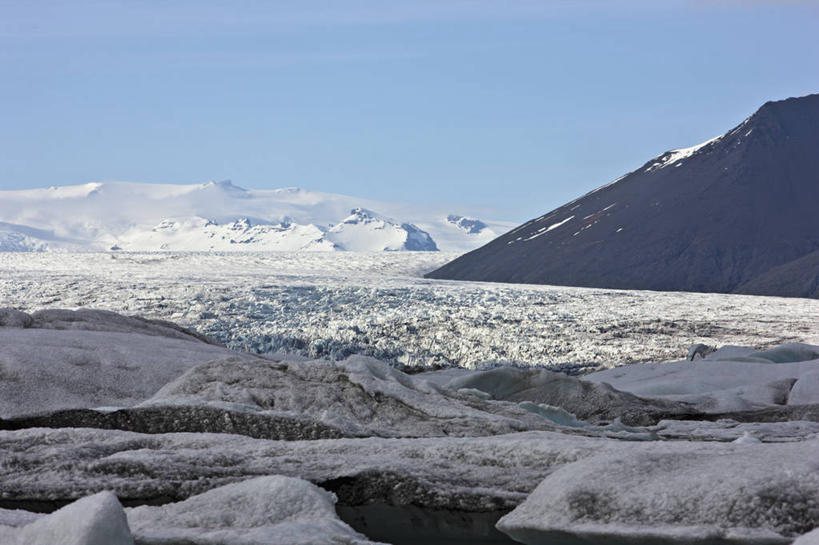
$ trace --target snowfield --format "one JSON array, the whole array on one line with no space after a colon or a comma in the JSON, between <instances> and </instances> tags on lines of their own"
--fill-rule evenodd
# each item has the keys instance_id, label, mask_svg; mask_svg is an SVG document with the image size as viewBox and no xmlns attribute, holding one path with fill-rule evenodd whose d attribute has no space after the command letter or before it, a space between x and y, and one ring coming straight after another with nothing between
<instances>
[{"instance_id":1,"label":"snowfield","mask_svg":"<svg viewBox=\"0 0 819 545\"><path fill-rule=\"evenodd\" d=\"M423 280L422 275L453 258L457 254L421 252L355 253L111 253L69 254L43 253L0 253L0 305L31 311L47 308L92 308L170 320L208 335L232 348L261 354L284 353L311 358L343 359L352 354L368 355L393 364L419 365L450 364L469 367L498 363L557 366L578 370L637 362L664 361L684 358L690 344L735 345L764 348L792 341L819 344L819 300L671 292L626 291L560 287Z\"/></svg>"},{"instance_id":2,"label":"snowfield","mask_svg":"<svg viewBox=\"0 0 819 545\"><path fill-rule=\"evenodd\" d=\"M368 251L466 251L485 244L512 227L515 223L485 220L452 213L452 209L432 206L373 201L356 197L318 192L293 187L273 190L248 190L226 181L186 185L109 182L26 190L0 190L0 251L36 252L41 251L301 251L305 252Z\"/></svg>"}]
</instances>

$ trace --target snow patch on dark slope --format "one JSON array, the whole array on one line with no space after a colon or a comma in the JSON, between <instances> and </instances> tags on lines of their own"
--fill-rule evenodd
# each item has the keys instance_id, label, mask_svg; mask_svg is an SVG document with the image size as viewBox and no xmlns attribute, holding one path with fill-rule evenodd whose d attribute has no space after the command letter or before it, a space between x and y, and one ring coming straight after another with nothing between
<instances>
[{"instance_id":1,"label":"snow patch on dark slope","mask_svg":"<svg viewBox=\"0 0 819 545\"><path fill-rule=\"evenodd\" d=\"M743 123L721 136L694 147L669 151L619 179L523 225L427 275L433 278L672 291L688 291L798 296L816 296L819 273L814 267L807 273L799 261L819 250L819 216L814 207L819 197L819 94L767 103Z\"/></svg>"}]
</instances>

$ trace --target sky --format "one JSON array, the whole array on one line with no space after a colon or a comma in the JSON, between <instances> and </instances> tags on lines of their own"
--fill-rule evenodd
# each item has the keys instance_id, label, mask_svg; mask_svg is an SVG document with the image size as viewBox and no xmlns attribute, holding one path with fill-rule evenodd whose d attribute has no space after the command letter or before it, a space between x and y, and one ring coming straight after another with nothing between
<instances>
[{"instance_id":1,"label":"sky","mask_svg":"<svg viewBox=\"0 0 819 545\"><path fill-rule=\"evenodd\" d=\"M544 213L635 168L666 150L695 145L739 124L766 101L819 92L819 0L588 0L562 1L432 0L218 1L0 0L0 189L20 189L116 180L163 183L191 183L227 179L245 188L299 187L381 200L477 207L498 219L522 221Z\"/></svg>"}]
</instances>

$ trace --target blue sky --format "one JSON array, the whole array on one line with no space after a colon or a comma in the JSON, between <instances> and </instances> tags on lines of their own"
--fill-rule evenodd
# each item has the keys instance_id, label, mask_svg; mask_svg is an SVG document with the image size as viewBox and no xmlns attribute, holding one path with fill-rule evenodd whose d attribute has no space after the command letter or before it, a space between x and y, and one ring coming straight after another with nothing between
<instances>
[{"instance_id":1,"label":"blue sky","mask_svg":"<svg viewBox=\"0 0 819 545\"><path fill-rule=\"evenodd\" d=\"M819 92L819 2L731 0L427 1L131 1L0 1L0 189L15 189L111 180L176 183L226 179L248 188L300 187L388 200L495 208L497 217L521 221L545 212L632 169L665 150L693 145L735 126L767 100Z\"/></svg>"}]
</instances>

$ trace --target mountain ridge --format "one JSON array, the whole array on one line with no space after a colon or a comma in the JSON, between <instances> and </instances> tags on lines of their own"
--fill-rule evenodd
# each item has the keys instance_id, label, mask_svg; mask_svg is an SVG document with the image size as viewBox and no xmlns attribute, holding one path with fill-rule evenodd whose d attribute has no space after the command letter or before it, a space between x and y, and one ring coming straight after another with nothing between
<instances>
[{"instance_id":1,"label":"mountain ridge","mask_svg":"<svg viewBox=\"0 0 819 545\"><path fill-rule=\"evenodd\" d=\"M143 251L409 251L466 251L487 242L513 225L502 221L483 221L470 216L465 219L482 228L469 231L450 221L451 210L381 202L349 196L317 192L295 187L269 190L246 189L224 180L187 185L108 182L0 192L0 251L95 251L118 250Z\"/></svg>"},{"instance_id":2,"label":"mountain ridge","mask_svg":"<svg viewBox=\"0 0 819 545\"><path fill-rule=\"evenodd\" d=\"M748 288L769 296L782 294L810 296L811 291L783 287L789 280L779 274L760 285L753 280L819 249L819 214L814 213L819 197L819 94L798 98L767 102L748 118L724 134L694 147L667 151L620 178L524 224L484 246L462 256L428 275L432 278L569 285L606 288L741 293ZM807 277L801 283L811 285Z\"/></svg>"}]
</instances>

